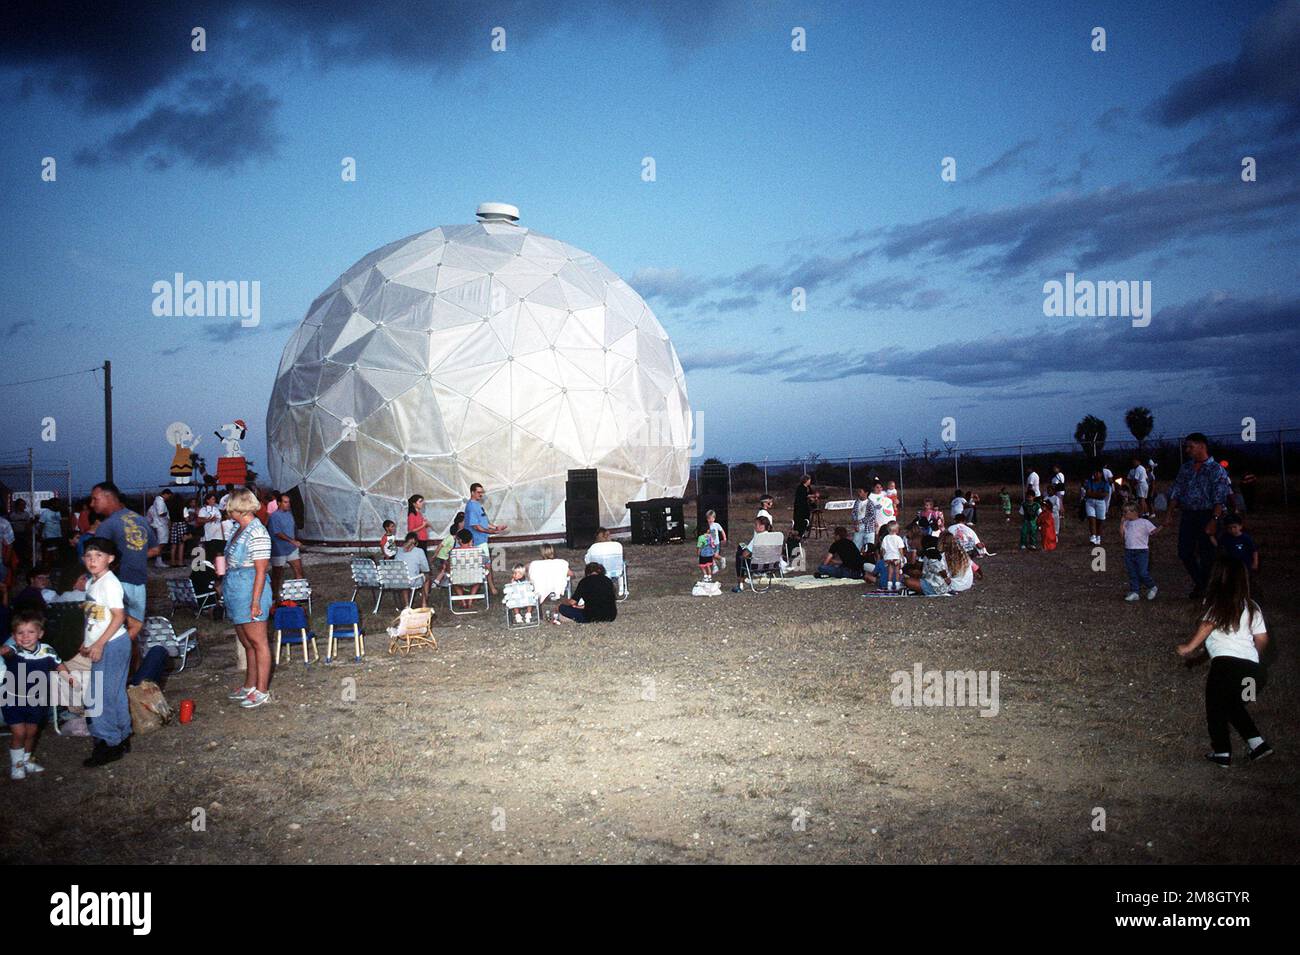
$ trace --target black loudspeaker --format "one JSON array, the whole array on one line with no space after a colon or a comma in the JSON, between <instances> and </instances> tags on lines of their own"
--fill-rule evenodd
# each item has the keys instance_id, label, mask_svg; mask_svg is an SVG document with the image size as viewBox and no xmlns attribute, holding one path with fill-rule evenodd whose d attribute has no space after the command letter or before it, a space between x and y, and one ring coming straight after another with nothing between
<instances>
[{"instance_id":1,"label":"black loudspeaker","mask_svg":"<svg viewBox=\"0 0 1300 955\"><path fill-rule=\"evenodd\" d=\"M566 499L598 500L598 478L596 469L570 469L568 473L568 479L566 483Z\"/></svg>"},{"instance_id":2,"label":"black loudspeaker","mask_svg":"<svg viewBox=\"0 0 1300 955\"><path fill-rule=\"evenodd\" d=\"M630 513L631 541L635 544L654 544L684 539L683 502L682 498L659 498L643 501L626 503Z\"/></svg>"},{"instance_id":3,"label":"black loudspeaker","mask_svg":"<svg viewBox=\"0 0 1300 955\"><path fill-rule=\"evenodd\" d=\"M698 487L699 496L726 497L729 491L729 474L727 466L723 464L705 464L699 468Z\"/></svg>"},{"instance_id":4,"label":"black loudspeaker","mask_svg":"<svg viewBox=\"0 0 1300 955\"><path fill-rule=\"evenodd\" d=\"M570 548L585 548L595 541L596 533L600 526L598 502L594 499L573 495L571 486L566 485L565 520L566 545Z\"/></svg>"}]
</instances>

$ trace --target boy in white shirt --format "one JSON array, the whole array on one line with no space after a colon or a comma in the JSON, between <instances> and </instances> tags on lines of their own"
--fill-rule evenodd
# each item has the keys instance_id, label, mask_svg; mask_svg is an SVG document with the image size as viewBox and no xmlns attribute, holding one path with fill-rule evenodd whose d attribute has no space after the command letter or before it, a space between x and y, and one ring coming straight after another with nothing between
<instances>
[{"instance_id":1,"label":"boy in white shirt","mask_svg":"<svg viewBox=\"0 0 1300 955\"><path fill-rule=\"evenodd\" d=\"M126 687L131 655L131 642L125 627L126 617L123 586L110 568L118 553L113 540L96 537L85 543L82 556L89 576L84 607L86 620L83 645L78 653L91 660L91 681L87 701L91 735L96 739L91 754L82 764L88 767L95 767L118 760L128 751L132 728Z\"/></svg>"},{"instance_id":2,"label":"boy in white shirt","mask_svg":"<svg viewBox=\"0 0 1300 955\"><path fill-rule=\"evenodd\" d=\"M901 591L901 573L906 542L898 533L898 522L891 522L887 525L886 532L880 542L881 559L885 562L885 591Z\"/></svg>"}]
</instances>

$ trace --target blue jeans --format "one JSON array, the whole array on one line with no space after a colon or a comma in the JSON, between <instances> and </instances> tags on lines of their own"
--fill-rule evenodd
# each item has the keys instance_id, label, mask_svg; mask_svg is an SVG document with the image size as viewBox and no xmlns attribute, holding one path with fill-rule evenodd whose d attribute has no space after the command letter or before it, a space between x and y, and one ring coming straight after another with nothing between
<instances>
[{"instance_id":1,"label":"blue jeans","mask_svg":"<svg viewBox=\"0 0 1300 955\"><path fill-rule=\"evenodd\" d=\"M587 623L585 609L566 605L560 605L557 609L561 615L573 620L578 623Z\"/></svg>"},{"instance_id":2,"label":"blue jeans","mask_svg":"<svg viewBox=\"0 0 1300 955\"><path fill-rule=\"evenodd\" d=\"M1213 510L1183 510L1180 519L1178 545L1178 555L1192 579L1196 590L1201 593L1206 589L1216 553L1216 540L1205 533L1205 527L1213 518Z\"/></svg>"},{"instance_id":3,"label":"blue jeans","mask_svg":"<svg viewBox=\"0 0 1300 955\"><path fill-rule=\"evenodd\" d=\"M1131 592L1135 593L1139 591L1140 586L1148 589L1157 586L1149 571L1149 551L1145 549L1126 549L1124 551L1124 562L1129 578Z\"/></svg>"},{"instance_id":4,"label":"blue jeans","mask_svg":"<svg viewBox=\"0 0 1300 955\"><path fill-rule=\"evenodd\" d=\"M91 735L111 746L116 746L131 735L132 727L126 690L127 678L131 657L132 640L124 635L107 643L101 660L93 663L91 668L94 691L100 695L101 711L89 719Z\"/></svg>"},{"instance_id":5,"label":"blue jeans","mask_svg":"<svg viewBox=\"0 0 1300 955\"><path fill-rule=\"evenodd\" d=\"M856 579L861 579L862 575L861 571L855 571L843 565L837 564L822 564L817 569L817 573L829 577Z\"/></svg>"}]
</instances>

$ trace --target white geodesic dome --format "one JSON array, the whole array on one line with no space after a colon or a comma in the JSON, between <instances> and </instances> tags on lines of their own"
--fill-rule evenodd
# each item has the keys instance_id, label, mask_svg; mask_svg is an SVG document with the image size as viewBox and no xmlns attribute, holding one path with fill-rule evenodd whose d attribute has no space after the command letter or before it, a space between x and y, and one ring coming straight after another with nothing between
<instances>
[{"instance_id":1,"label":"white geodesic dome","mask_svg":"<svg viewBox=\"0 0 1300 955\"><path fill-rule=\"evenodd\" d=\"M357 262L315 300L285 348L267 413L270 478L276 488L301 491L305 514L304 539L344 544L378 539L383 519L394 519L404 533L407 498L416 493L426 497L426 516L435 527L446 524L462 506L474 481L486 486L490 519L510 526L508 537L563 533L566 472L573 467L598 469L601 523L614 528L627 525L627 501L682 494L688 475L693 432L683 370L667 334L639 295L591 254L515 224L513 207L483 207L475 224L439 227L386 245Z\"/></svg>"}]
</instances>

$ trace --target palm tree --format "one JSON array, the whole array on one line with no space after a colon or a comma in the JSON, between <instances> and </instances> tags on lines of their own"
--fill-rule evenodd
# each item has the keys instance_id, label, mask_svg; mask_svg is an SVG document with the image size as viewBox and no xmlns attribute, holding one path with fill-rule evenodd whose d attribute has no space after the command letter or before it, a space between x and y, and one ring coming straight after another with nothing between
<instances>
[{"instance_id":1,"label":"palm tree","mask_svg":"<svg viewBox=\"0 0 1300 955\"><path fill-rule=\"evenodd\" d=\"M1092 415L1086 415L1077 425L1074 435L1075 439L1090 456L1094 462L1099 459L1107 437L1107 427L1105 421Z\"/></svg>"},{"instance_id":2,"label":"palm tree","mask_svg":"<svg viewBox=\"0 0 1300 955\"><path fill-rule=\"evenodd\" d=\"M1136 406L1125 412L1125 421L1128 428L1137 441L1139 454L1142 451L1145 439L1149 436L1153 429L1153 415L1149 408L1142 406Z\"/></svg>"}]
</instances>

